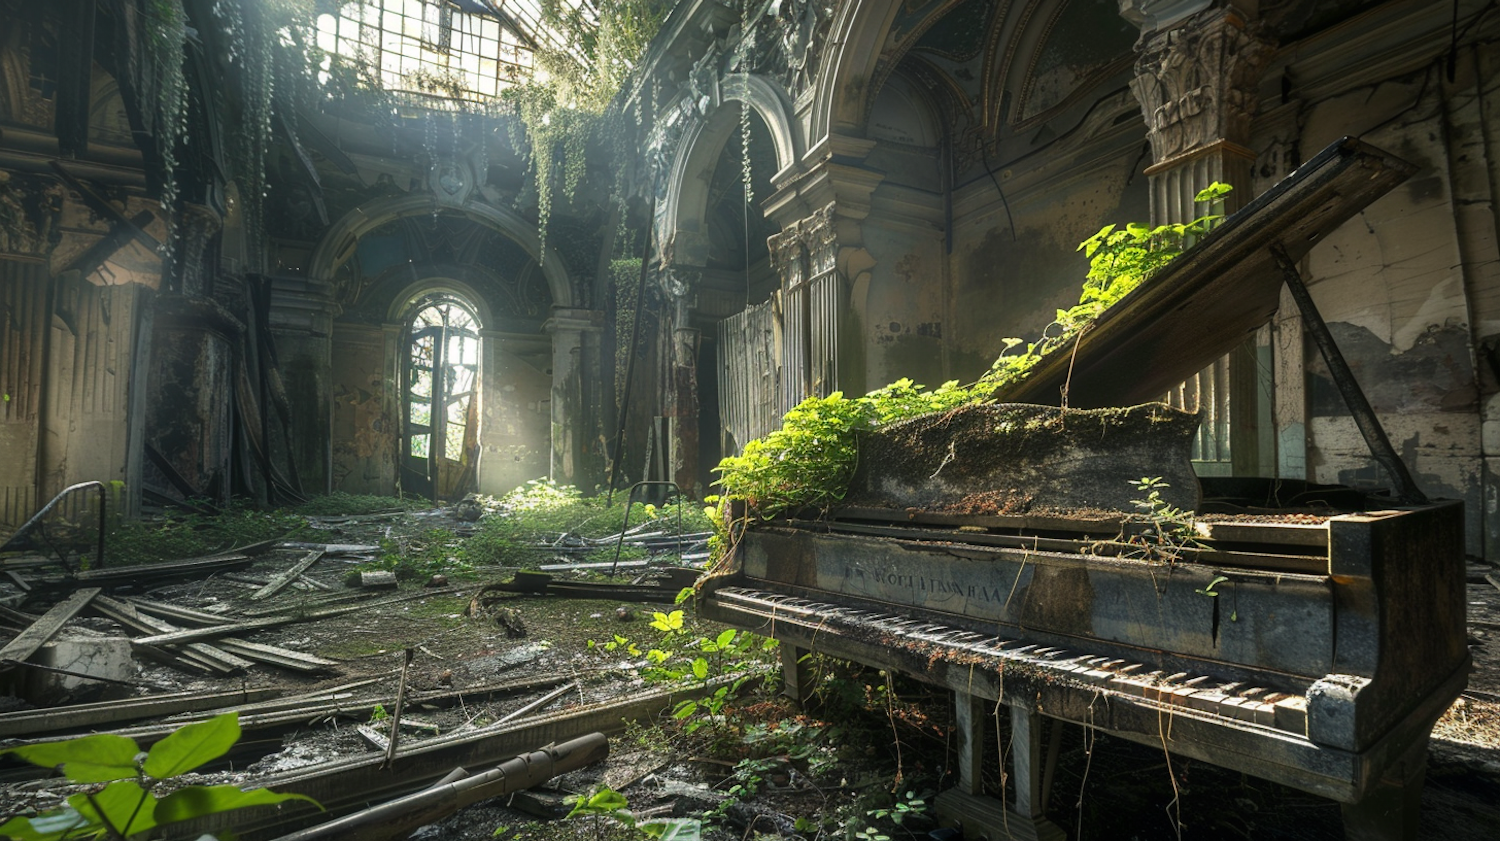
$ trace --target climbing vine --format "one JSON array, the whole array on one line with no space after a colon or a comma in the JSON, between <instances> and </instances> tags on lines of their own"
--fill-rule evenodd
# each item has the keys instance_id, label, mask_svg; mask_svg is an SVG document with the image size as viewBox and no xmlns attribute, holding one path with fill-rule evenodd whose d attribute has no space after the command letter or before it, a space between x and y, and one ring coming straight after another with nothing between
<instances>
[{"instance_id":1,"label":"climbing vine","mask_svg":"<svg viewBox=\"0 0 1500 841\"><path fill-rule=\"evenodd\" d=\"M1108 225L1078 246L1089 260L1089 270L1077 305L1058 313L1034 343L1018 338L1004 338L1004 349L989 370L971 385L949 381L930 391L906 378L861 397L847 398L841 392L807 399L787 413L782 427L746 444L741 455L724 458L716 468L724 501L741 501L761 519L805 507L827 507L842 499L857 462L856 433L908 418L990 400L996 390L1024 378L1044 358L1089 327L1105 311L1170 262L1223 217L1211 211L1187 223L1152 226L1142 224ZM1212 211L1223 209L1221 200L1232 188L1216 182L1195 197Z\"/></svg>"},{"instance_id":2,"label":"climbing vine","mask_svg":"<svg viewBox=\"0 0 1500 841\"><path fill-rule=\"evenodd\" d=\"M627 116L611 111L612 102L641 59L673 4L667 0L624 0L610 3L570 5L559 0L542 0L541 22L556 35L552 45L540 48L535 55L537 73L531 80L506 90L501 96L512 105L521 125L512 130L512 143L528 159L537 195L539 235L544 239L558 188L569 197L575 195L586 174L588 147L606 134L624 132Z\"/></svg>"},{"instance_id":3,"label":"climbing vine","mask_svg":"<svg viewBox=\"0 0 1500 841\"><path fill-rule=\"evenodd\" d=\"M152 94L146 98L146 111L151 114L161 177L160 203L168 230L160 248L164 262L170 262L175 229L174 221L178 187L176 175L178 146L186 137L188 114L188 88L183 68L184 52L187 40L187 15L181 0L151 0L144 8L144 55Z\"/></svg>"}]
</instances>

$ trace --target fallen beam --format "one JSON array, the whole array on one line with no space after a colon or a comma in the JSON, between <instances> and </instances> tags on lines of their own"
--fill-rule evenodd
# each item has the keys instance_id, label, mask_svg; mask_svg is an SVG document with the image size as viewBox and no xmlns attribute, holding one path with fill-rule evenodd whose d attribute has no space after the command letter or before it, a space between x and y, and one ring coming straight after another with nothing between
<instances>
[{"instance_id":1,"label":"fallen beam","mask_svg":"<svg viewBox=\"0 0 1500 841\"><path fill-rule=\"evenodd\" d=\"M273 596L295 580L305 572L325 554L323 550L313 550L296 562L292 566L276 575L263 587L250 596L251 601L259 601Z\"/></svg>"},{"instance_id":2,"label":"fallen beam","mask_svg":"<svg viewBox=\"0 0 1500 841\"><path fill-rule=\"evenodd\" d=\"M54 606L0 650L0 661L11 661L23 663L60 631L63 625L81 610L101 592L100 588L85 588L75 592ZM0 662L0 671L8 667Z\"/></svg>"},{"instance_id":3,"label":"fallen beam","mask_svg":"<svg viewBox=\"0 0 1500 841\"><path fill-rule=\"evenodd\" d=\"M200 692L183 692L0 714L0 738L96 727L112 723L228 706L232 707L266 700L280 695L280 690L272 688L234 690L208 694Z\"/></svg>"},{"instance_id":4,"label":"fallen beam","mask_svg":"<svg viewBox=\"0 0 1500 841\"><path fill-rule=\"evenodd\" d=\"M233 618L205 612L166 603L134 597L128 597L119 600L135 608L137 614L143 613L169 620L176 620L197 625L218 625L233 622Z\"/></svg>"},{"instance_id":5,"label":"fallen beam","mask_svg":"<svg viewBox=\"0 0 1500 841\"><path fill-rule=\"evenodd\" d=\"M274 615L216 626L182 630L134 640L137 645L171 645L290 624L312 621L346 615L351 613L412 600L466 591L474 588L470 585L449 588L414 592L376 601L370 601L357 605L308 611L299 615Z\"/></svg>"},{"instance_id":6,"label":"fallen beam","mask_svg":"<svg viewBox=\"0 0 1500 841\"><path fill-rule=\"evenodd\" d=\"M92 608L95 612L137 633L152 634L169 634L180 630L175 626L162 620L143 615L131 605L108 597L100 596L94 600ZM246 669L253 665L250 661L237 657L209 644L196 642L184 645L180 654L187 659L200 664L212 671L227 674ZM158 647L142 643L140 638L132 638L132 648L154 648Z\"/></svg>"},{"instance_id":7,"label":"fallen beam","mask_svg":"<svg viewBox=\"0 0 1500 841\"><path fill-rule=\"evenodd\" d=\"M437 821L468 805L538 785L553 777L604 760L608 755L608 741L604 734L596 732L507 760L491 770L478 775L458 774L422 791L283 837L278 841L322 841L345 838L377 841L403 836L417 827Z\"/></svg>"},{"instance_id":8,"label":"fallen beam","mask_svg":"<svg viewBox=\"0 0 1500 841\"><path fill-rule=\"evenodd\" d=\"M303 673L316 674L335 671L340 664L336 661L276 646L251 642L236 638L225 638L218 641L218 647L233 655Z\"/></svg>"}]
</instances>

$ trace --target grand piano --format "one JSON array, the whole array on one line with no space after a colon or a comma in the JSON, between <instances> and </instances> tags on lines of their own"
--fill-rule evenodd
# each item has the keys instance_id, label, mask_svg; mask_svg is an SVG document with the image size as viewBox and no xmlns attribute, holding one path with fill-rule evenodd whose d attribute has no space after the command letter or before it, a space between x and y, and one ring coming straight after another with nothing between
<instances>
[{"instance_id":1,"label":"grand piano","mask_svg":"<svg viewBox=\"0 0 1500 841\"><path fill-rule=\"evenodd\" d=\"M860 466L842 508L754 524L737 537L728 571L703 582L700 605L705 616L781 640L789 692L799 692L799 655L809 650L905 673L954 691L961 749L957 786L938 795L938 813L971 838L1062 838L1044 812L1061 727L1048 721L1078 724L1340 802L1349 839L1414 839L1428 740L1434 723L1465 686L1469 667L1464 615L1463 511L1460 502L1425 499L1391 446L1303 286L1295 263L1325 235L1412 174L1409 163L1345 137L1237 213L1111 309L1073 343L1051 353L1027 378L993 395L996 402L938 422L915 421L865 435ZM1285 284L1391 487L1386 493L1246 477L1196 480L1191 471L1187 443L1196 419L1161 405L1118 410L1151 400L1239 344L1276 313ZM951 465L989 431L1052 425L1116 431L1083 435L1052 448L991 446L1016 454L963 474ZM1192 534L1175 536L1165 553L1142 550L1155 524L1129 503L1131 479L1168 474L1162 502L1197 511ZM1003 801L981 791L981 763L995 742L982 734L998 703L1009 717L1012 790ZM1066 384L1069 410L1027 404L1055 404Z\"/></svg>"}]
</instances>

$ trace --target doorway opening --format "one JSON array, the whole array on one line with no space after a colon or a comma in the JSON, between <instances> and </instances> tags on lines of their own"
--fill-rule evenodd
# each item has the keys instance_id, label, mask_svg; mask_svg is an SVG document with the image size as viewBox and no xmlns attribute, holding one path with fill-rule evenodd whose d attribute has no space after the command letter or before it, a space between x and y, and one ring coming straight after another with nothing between
<instances>
[{"instance_id":1,"label":"doorway opening","mask_svg":"<svg viewBox=\"0 0 1500 841\"><path fill-rule=\"evenodd\" d=\"M406 326L402 389L405 421L400 456L403 489L434 500L459 498L475 488L478 453L478 414L480 371L480 325L473 306L453 293L443 292L423 296L414 303Z\"/></svg>"}]
</instances>

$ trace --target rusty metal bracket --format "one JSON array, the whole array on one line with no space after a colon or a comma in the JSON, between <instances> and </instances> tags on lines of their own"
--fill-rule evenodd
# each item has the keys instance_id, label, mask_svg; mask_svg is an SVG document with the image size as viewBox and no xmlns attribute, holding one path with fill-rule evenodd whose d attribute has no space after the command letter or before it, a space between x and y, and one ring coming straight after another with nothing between
<instances>
[{"instance_id":1,"label":"rusty metal bracket","mask_svg":"<svg viewBox=\"0 0 1500 841\"><path fill-rule=\"evenodd\" d=\"M629 522L630 512L635 500L637 491L644 486L669 486L680 499L685 497L676 482L668 480L646 480L635 483L631 486L627 496L625 515L617 541L613 560L610 571L611 578L616 574L620 555L624 540L629 528ZM681 518L681 509L679 504L678 512L677 533L680 537L682 533ZM679 538L678 547L678 559L680 565L682 553L682 545Z\"/></svg>"},{"instance_id":2,"label":"rusty metal bracket","mask_svg":"<svg viewBox=\"0 0 1500 841\"><path fill-rule=\"evenodd\" d=\"M96 569L103 569L105 556L107 489L103 483L96 481L90 481L69 486L61 491L15 532L0 544L0 552L19 547L19 540L40 526L44 517L71 493L92 489L98 490L98 520L97 553L92 566ZM66 558L59 552L59 560L67 567ZM75 572L69 567L69 574Z\"/></svg>"},{"instance_id":3,"label":"rusty metal bracket","mask_svg":"<svg viewBox=\"0 0 1500 841\"><path fill-rule=\"evenodd\" d=\"M1404 462L1396 452L1365 394L1359 385L1316 306L1295 264L1279 243L1270 249L1306 326L1328 367L1332 378L1374 458L1386 471L1393 481L1395 498L1410 504L1426 504L1429 500L1418 487Z\"/></svg>"}]
</instances>

